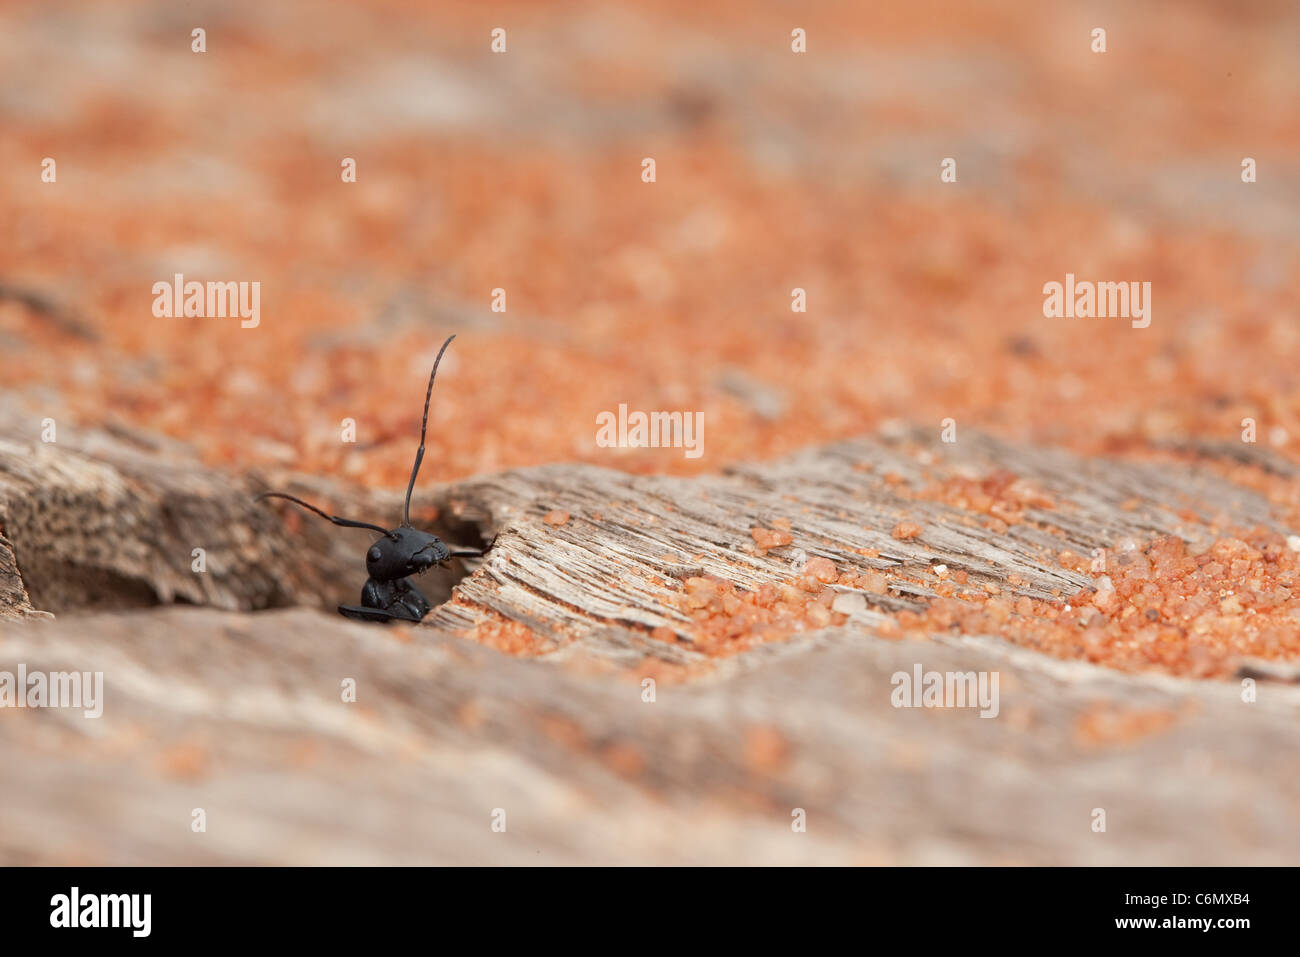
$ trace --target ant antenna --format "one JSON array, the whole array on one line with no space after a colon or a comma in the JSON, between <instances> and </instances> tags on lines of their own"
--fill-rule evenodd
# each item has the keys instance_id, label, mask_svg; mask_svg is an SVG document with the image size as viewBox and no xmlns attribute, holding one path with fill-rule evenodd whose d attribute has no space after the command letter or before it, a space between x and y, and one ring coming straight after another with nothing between
<instances>
[{"instance_id":1,"label":"ant antenna","mask_svg":"<svg viewBox=\"0 0 1300 957\"><path fill-rule=\"evenodd\" d=\"M420 444L415 459L408 487L405 503L403 526L410 527L409 515L410 501L414 486L425 452L425 439L431 395L438 366L445 351L455 337L454 333L443 344L436 358L430 378L425 403L422 423Z\"/></svg>"},{"instance_id":2,"label":"ant antenna","mask_svg":"<svg viewBox=\"0 0 1300 957\"><path fill-rule=\"evenodd\" d=\"M385 535L390 535L390 531L374 524L346 519L338 516L331 516L320 509L304 501L286 493L272 492L266 492L255 497L254 502L269 498L284 498L315 513L337 525L348 527L366 528L377 531Z\"/></svg>"}]
</instances>

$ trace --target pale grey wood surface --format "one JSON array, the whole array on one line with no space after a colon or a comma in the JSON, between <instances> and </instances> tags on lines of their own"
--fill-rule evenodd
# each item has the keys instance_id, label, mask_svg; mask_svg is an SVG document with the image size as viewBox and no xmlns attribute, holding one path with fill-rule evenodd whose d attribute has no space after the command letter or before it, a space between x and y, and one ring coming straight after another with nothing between
<instances>
[{"instance_id":1,"label":"pale grey wood surface","mask_svg":"<svg viewBox=\"0 0 1300 957\"><path fill-rule=\"evenodd\" d=\"M438 529L466 544L497 534L494 550L459 586L460 599L412 630L347 622L328 609L360 588L366 534L248 501L271 483L361 518L394 521L401 495L345 489L321 478L227 474L200 467L184 448L146 437L69 434L53 447L39 443L34 426L11 412L0 436L0 610L0 669L103 671L104 717L65 710L0 710L0 860L12 863L563 863L597 862L892 863L1295 863L1300 784L1293 740L1300 694L1289 665L1259 666L1259 701L1243 703L1238 684L1131 675L1048 658L987 635L939 635L928 641L882 641L873 631L883 612L924 603L925 588L890 595L846 624L718 662L648 631L683 624L667 593L701 570L749 586L790 577L802 551L848 567L945 564L1024 595L1074 591L1091 580L1043 560L1042 545L1085 553L1125 535L1209 534L1177 514L1186 508L1283 528L1268 502L1196 465L1123 465L971 437L948 447L919 432L864 439L706 478L635 477L593 467L549 466L420 491L418 507L439 506ZM890 474L917 486L925 472L1006 468L1043 486L1057 503L996 534L940 502L904 500ZM891 707L891 676L921 663L926 670L997 671L1001 677L1000 716ZM526 624L556 649L532 659L504 656L466 637L496 615ZM1095 713L1171 715L1166 726L1099 747L1079 730ZM787 518L795 543L759 556L748 529ZM903 516L923 526L920 538L901 543L889 531ZM206 548L208 572L191 572L191 548ZM808 833L791 832L792 809L807 811ZM206 809L207 833L191 832L191 811ZM1093 808L1107 810L1107 832L1091 831ZM558 528L541 520L553 508L573 516ZM357 703L340 700L344 679L357 681ZM658 679L655 702L641 700L644 678ZM491 831L493 809L506 810L507 832ZM1242 449L1202 450L1203 455L1241 456Z\"/></svg>"}]
</instances>

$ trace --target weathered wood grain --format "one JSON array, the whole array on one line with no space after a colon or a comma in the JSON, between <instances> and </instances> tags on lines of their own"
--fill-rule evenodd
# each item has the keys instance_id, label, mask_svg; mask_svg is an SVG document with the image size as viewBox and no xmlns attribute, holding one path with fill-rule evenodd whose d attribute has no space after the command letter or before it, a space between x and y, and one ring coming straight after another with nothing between
<instances>
[{"instance_id":1,"label":"weathered wood grain","mask_svg":"<svg viewBox=\"0 0 1300 957\"><path fill-rule=\"evenodd\" d=\"M21 577L11 542L0 533L0 619L9 618L21 618L38 613L32 607Z\"/></svg>"},{"instance_id":2,"label":"weathered wood grain","mask_svg":"<svg viewBox=\"0 0 1300 957\"><path fill-rule=\"evenodd\" d=\"M861 440L809 451L783 461L735 469L724 475L692 479L633 475L588 467L552 466L477 479L441 494L450 514L502 532L484 569L459 585L460 602L440 608L433 622L453 630L473 626L489 612L518 620L559 639L572 636L678 660L691 658L689 650L645 639L645 631L662 626L688 633L669 595L688 574L714 574L747 588L791 578L807 557L823 556L842 569L901 568L922 571L937 563L968 572L972 584L991 583L1014 595L1042 598L1093 588L1090 576L1060 568L1055 556L1067 549L1086 556L1127 536L1179 535L1198 547L1211 543L1210 523L1222 515L1243 526L1286 527L1265 497L1226 481L1205 464L1131 463L1021 447L975 435L949 447L922 433L903 433L890 438ZM1026 509L1023 521L1002 530L989 530L960 508L910 495L937 475L986 475L1000 468L1032 481L1055 499L1055 507ZM886 596L868 595L871 604L885 610L921 607L933 590L901 582ZM793 544L760 554L750 529L788 521ZM921 524L924 532L915 540L899 541L890 532L902 518ZM571 521L554 528L542 520L550 509L570 512Z\"/></svg>"},{"instance_id":3,"label":"weathered wood grain","mask_svg":"<svg viewBox=\"0 0 1300 957\"><path fill-rule=\"evenodd\" d=\"M0 556L0 606L21 609L16 589L23 587L36 608L56 613L149 606L176 602L244 610L308 603L356 602L364 578L364 555L369 532L337 528L305 513L253 502L254 496L270 487L257 476L240 476L202 466L182 443L121 430L81 432L65 424L53 444L40 441L39 418L0 407L0 526L11 543L22 581L16 581ZM293 482L293 490L339 508L375 509L375 521L397 522L401 504L379 503L364 494L305 479ZM450 576L430 592L441 600L449 594ZM195 549L202 549L205 572L195 572Z\"/></svg>"},{"instance_id":4,"label":"weathered wood grain","mask_svg":"<svg viewBox=\"0 0 1300 957\"><path fill-rule=\"evenodd\" d=\"M615 668L602 658L518 659L424 628L415 642L308 608L245 614L178 607L0 627L0 665L104 672L104 715L92 721L73 711L0 711L0 858L9 863L878 863L1285 864L1300 852L1294 820L1300 792L1293 738L1300 688L1268 685L1255 704L1244 704L1232 685L1130 676L1012 648L994 638L885 643L853 627L807 636L726 662L708 679L676 684L660 680L654 702L643 701L641 679L655 673L652 660ZM899 710L890 706L891 675L919 664L934 670L998 670L1002 710L995 720L967 711ZM1079 732L1100 714L1121 721L1133 712L1170 715L1154 731L1099 747ZM207 812L207 832L190 831L194 808ZM1107 811L1106 833L1090 829L1095 807ZM345 678L356 680L356 704L340 700ZM807 833L790 829L796 807L807 812ZM496 808L506 811L506 833L490 830Z\"/></svg>"},{"instance_id":5,"label":"weathered wood grain","mask_svg":"<svg viewBox=\"0 0 1300 957\"><path fill-rule=\"evenodd\" d=\"M124 434L67 434L48 447L11 415L0 445L0 604L19 620L0 624L0 669L103 671L106 709L99 720L66 710L0 710L0 861L46 863L625 863L1294 863L1300 844L1292 824L1300 799L1291 738L1300 698L1292 665L1243 661L1243 674L1259 678L1259 701L1244 703L1238 685L1121 674L1016 648L992 635L936 635L926 642L884 642L874 632L887 611L924 605L927 589L905 585L840 626L719 661L650 634L660 626L690 635L672 597L688 576L713 573L746 587L787 579L811 555L859 569L944 564L1015 593L1037 596L1088 588L1091 580L1049 560L1065 547L1085 555L1126 535L1176 534L1205 545L1213 517L1285 528L1270 502L1219 477L1207 463L1136 464L1018 446L968 434L954 447L913 431L867 438L698 479L632 475L586 466L545 466L419 491L417 509L438 512L435 528L463 543L498 536L486 561L472 563L453 601L415 628L361 626L324 610L359 587L365 534L249 501L271 484L364 517L395 520L401 493L370 493L314 478L263 473L233 476L198 465L183 446ZM912 494L937 476L1007 469L1047 491L1054 503L992 532L960 509ZM917 666L938 671L996 671L1001 677L1000 716L891 707L891 675ZM508 657L465 639L501 619L522 623L547 641L535 658ZM761 555L749 530L787 520L794 542ZM889 531L904 517L923 526L919 538L899 542ZM191 548L207 549L208 572L191 571ZM194 807L208 812L207 833L189 830ZM808 812L808 833L791 832L792 809ZM1198 449L1202 458L1241 458L1236 449ZM1108 831L1091 831L1093 808L1107 810ZM491 831L493 809L507 811L506 834ZM343 680L357 681L357 703L340 700ZM644 679L658 680L654 702L642 700ZM553 509L571 514L563 525L542 520Z\"/></svg>"},{"instance_id":6,"label":"weathered wood grain","mask_svg":"<svg viewBox=\"0 0 1300 957\"><path fill-rule=\"evenodd\" d=\"M746 587L791 578L806 557L825 556L841 568L926 568L938 562L1016 593L1041 598L1091 587L1090 577L1058 567L1054 556L1065 548L1086 555L1123 537L1174 534L1207 545L1211 520L1223 515L1240 524L1283 527L1272 505L1260 495L1226 481L1205 465L1137 464L1020 447L968 433L959 445L945 445L917 432L814 449L789 459L699 478L639 476L588 466L549 466L512 472L417 492L416 507L438 510L434 530L463 545L497 539L490 558L475 576L461 583L458 602L437 609L432 625L462 631L501 615L562 643L577 636L612 653L647 651L674 661L692 660L691 650L647 637L658 626L687 632L670 595L691 574L714 574ZM180 602L244 610L308 602L326 607L353 599L364 578L361 558L369 532L336 528L285 504L253 506L252 496L271 487L285 488L349 514L395 523L401 511L400 493L369 493L316 478L270 475L233 476L201 467L172 443L142 448L117 436L94 434L54 446L19 437L0 445L0 515L35 607L55 612ZM1033 508L1007 530L989 530L959 508L911 495L937 475L986 475L1001 468L1035 483L1055 500L1054 508ZM934 593L920 585L898 583L889 595L869 597L883 611L919 606ZM783 519L795 536L792 545L760 554L749 531ZM461 568L422 584L435 600L445 599ZM924 527L918 539L900 542L889 532L904 517ZM572 518L558 528L541 520L551 510L565 510ZM192 571L193 548L206 550L207 573Z\"/></svg>"}]
</instances>

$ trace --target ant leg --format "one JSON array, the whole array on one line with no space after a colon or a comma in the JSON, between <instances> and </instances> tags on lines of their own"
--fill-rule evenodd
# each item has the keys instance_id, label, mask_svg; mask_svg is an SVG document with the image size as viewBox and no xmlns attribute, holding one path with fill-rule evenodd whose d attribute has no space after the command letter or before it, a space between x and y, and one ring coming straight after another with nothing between
<instances>
[{"instance_id":1,"label":"ant leg","mask_svg":"<svg viewBox=\"0 0 1300 957\"><path fill-rule=\"evenodd\" d=\"M360 606L342 605L338 606L339 612L345 616L356 620L376 622L386 622L394 619L417 622L423 619L428 610L428 603L420 596L425 608L419 612L400 590L400 583L384 582L368 579L362 590Z\"/></svg>"},{"instance_id":2,"label":"ant leg","mask_svg":"<svg viewBox=\"0 0 1300 957\"><path fill-rule=\"evenodd\" d=\"M397 594L390 609L395 605L399 605L407 609L412 613L417 616L415 620L422 620L432 608L431 604L410 579L402 579L395 583Z\"/></svg>"},{"instance_id":3,"label":"ant leg","mask_svg":"<svg viewBox=\"0 0 1300 957\"><path fill-rule=\"evenodd\" d=\"M361 597L361 606L374 609L384 609L393 601L393 589L391 584L386 582L378 582L372 578L368 578L362 590Z\"/></svg>"}]
</instances>

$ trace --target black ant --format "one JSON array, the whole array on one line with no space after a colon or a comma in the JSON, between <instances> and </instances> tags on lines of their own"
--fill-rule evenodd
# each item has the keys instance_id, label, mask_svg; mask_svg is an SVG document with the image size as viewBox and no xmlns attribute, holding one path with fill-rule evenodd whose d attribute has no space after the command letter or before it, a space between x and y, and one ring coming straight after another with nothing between
<instances>
[{"instance_id":1,"label":"black ant","mask_svg":"<svg viewBox=\"0 0 1300 957\"><path fill-rule=\"evenodd\" d=\"M441 358L455 336L451 335L443 344L433 366L426 395L420 441L406 494L403 523L391 531L377 525L333 516L289 494L268 491L257 496L255 501L273 497L286 499L312 511L337 525L370 529L381 533L383 537L373 543L367 553L366 564L369 577L362 589L360 606L341 605L337 608L342 615L359 620L384 622L395 619L420 622L433 607L407 576L421 574L432 566L456 557L481 557L487 550L451 549L435 535L411 527L409 516L411 496L425 451L425 437L432 390Z\"/></svg>"}]
</instances>

